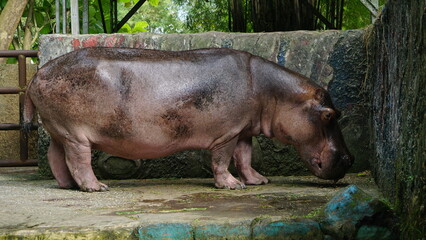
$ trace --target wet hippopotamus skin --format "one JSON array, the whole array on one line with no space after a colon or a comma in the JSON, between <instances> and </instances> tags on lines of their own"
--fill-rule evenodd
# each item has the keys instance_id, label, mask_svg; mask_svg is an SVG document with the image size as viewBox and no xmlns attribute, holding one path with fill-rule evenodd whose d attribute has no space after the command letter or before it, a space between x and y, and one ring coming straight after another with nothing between
<instances>
[{"instance_id":1,"label":"wet hippopotamus skin","mask_svg":"<svg viewBox=\"0 0 426 240\"><path fill-rule=\"evenodd\" d=\"M24 124L29 124L36 108L44 127L49 132L51 139L47 157L54 176L61 188L79 187L82 191L103 191L109 188L97 180L91 166L91 149L97 149L118 156L131 159L142 158L156 158L187 149L209 149L212 154L212 168L216 187L233 189L244 188L246 184L266 184L268 180L251 167L252 137L262 134L270 138L276 138L285 144L293 144L310 170L319 178L339 180L352 164L353 160L345 145L337 120L339 113L334 107L327 92L307 78L274 63L248 53L229 49L206 49L176 52L125 48L86 48L63 55L49 62L39 69L29 86L24 114ZM232 176L227 169L232 159L234 161L240 180Z\"/></svg>"}]
</instances>

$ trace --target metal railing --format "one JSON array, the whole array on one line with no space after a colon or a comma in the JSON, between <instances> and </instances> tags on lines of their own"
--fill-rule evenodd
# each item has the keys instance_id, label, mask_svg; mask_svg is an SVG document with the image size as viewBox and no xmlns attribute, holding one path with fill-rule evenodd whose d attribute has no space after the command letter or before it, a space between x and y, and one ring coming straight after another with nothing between
<instances>
[{"instance_id":1,"label":"metal railing","mask_svg":"<svg viewBox=\"0 0 426 240\"><path fill-rule=\"evenodd\" d=\"M0 50L0 57L13 57L17 58L18 62L18 66L19 76L18 74L19 87L0 87L0 94L19 94L19 113L20 123L0 123L0 130L8 131L11 130L20 130L20 160L0 160L0 167L9 166L28 166L37 165L37 161L34 159L28 159L28 134L24 131L22 126L23 118L23 114L25 94L27 84L26 83L26 57L38 57L38 51L32 50ZM37 129L37 126L33 126L31 130Z\"/></svg>"}]
</instances>

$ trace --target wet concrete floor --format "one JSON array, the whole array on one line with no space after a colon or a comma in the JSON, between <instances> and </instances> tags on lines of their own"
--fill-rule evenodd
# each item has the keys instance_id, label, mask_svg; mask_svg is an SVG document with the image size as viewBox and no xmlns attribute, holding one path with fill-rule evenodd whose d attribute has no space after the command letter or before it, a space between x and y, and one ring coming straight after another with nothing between
<instances>
[{"instance_id":1,"label":"wet concrete floor","mask_svg":"<svg viewBox=\"0 0 426 240\"><path fill-rule=\"evenodd\" d=\"M351 184L355 184L370 195L379 196L379 192L369 173L349 174L336 184L331 181L321 180L313 176L270 177L272 183L259 186L249 186L243 190L220 190L214 188L213 179L149 179L127 180L104 180L103 182L109 185L110 191L105 192L89 193L73 190L58 189L55 180L46 180L39 176L35 167L27 167L23 168L0 168L0 239L12 236L35 236L49 232L76 233L88 233L102 230L130 232L141 225L165 223L215 224L247 222L257 218L268 218L274 220L283 220L315 217L323 206L340 190Z\"/></svg>"}]
</instances>

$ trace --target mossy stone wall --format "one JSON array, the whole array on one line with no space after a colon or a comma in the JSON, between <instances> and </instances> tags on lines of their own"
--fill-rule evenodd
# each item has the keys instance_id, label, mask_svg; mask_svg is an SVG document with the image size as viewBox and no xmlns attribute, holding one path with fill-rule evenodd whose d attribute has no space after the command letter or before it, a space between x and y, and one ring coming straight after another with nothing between
<instances>
[{"instance_id":1,"label":"mossy stone wall","mask_svg":"<svg viewBox=\"0 0 426 240\"><path fill-rule=\"evenodd\" d=\"M376 155L371 160L372 169L377 183L384 193L396 207L401 219L402 239L425 239L426 233L426 212L425 208L426 182L426 53L425 49L426 33L425 1L415 0L390 0L385 6L381 14L374 25L369 31L367 50L369 54L368 61L368 73L371 95L374 138Z\"/></svg>"}]
</instances>

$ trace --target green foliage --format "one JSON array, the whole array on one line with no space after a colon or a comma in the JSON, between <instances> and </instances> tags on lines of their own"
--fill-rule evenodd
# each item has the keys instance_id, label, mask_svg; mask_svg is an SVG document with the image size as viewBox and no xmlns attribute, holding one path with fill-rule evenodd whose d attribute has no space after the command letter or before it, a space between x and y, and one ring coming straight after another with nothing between
<instances>
[{"instance_id":1,"label":"green foliage","mask_svg":"<svg viewBox=\"0 0 426 240\"><path fill-rule=\"evenodd\" d=\"M5 7L7 0L0 0L0 11Z\"/></svg>"},{"instance_id":2,"label":"green foliage","mask_svg":"<svg viewBox=\"0 0 426 240\"><path fill-rule=\"evenodd\" d=\"M343 18L342 30L357 29L363 28L368 26L371 22L371 15L367 8L360 2L362 1L345 1L344 11ZM386 0L379 0L379 6L383 6L385 4Z\"/></svg>"},{"instance_id":3,"label":"green foliage","mask_svg":"<svg viewBox=\"0 0 426 240\"><path fill-rule=\"evenodd\" d=\"M212 31L219 31L226 32L230 31L229 26L228 0L195 0L191 1L187 0L148 0L142 6L118 32L123 33L151 32L160 33L190 33ZM33 49L38 49L38 44L37 38L41 34L49 34L54 33L56 25L55 14L55 0L34 0L33 22L30 26L32 35L34 39L31 45ZM343 21L343 29L355 29L364 27L370 24L371 20L370 14L366 8L360 1L345 1ZM104 33L104 28L102 22L102 15L98 4L98 0L89 0L89 34ZM21 24L19 25L14 38L12 49L22 49L26 20L28 16L28 7L22 17ZM139 0L117 0L118 14L118 22L122 19ZM104 16L106 25L106 32L111 32L110 19L110 1L101 1ZM244 1L246 11L250 11L251 0ZM8 0L0 0L0 12L4 7ZM248 32L252 31L250 19L248 19ZM380 5L384 4L386 0L380 0ZM67 10L69 16L69 4L67 4ZM70 24L68 19L68 30ZM251 15L247 12L247 16Z\"/></svg>"},{"instance_id":4,"label":"green foliage","mask_svg":"<svg viewBox=\"0 0 426 240\"><path fill-rule=\"evenodd\" d=\"M133 28L128 24L127 23L123 25L123 27L118 31L121 33L132 33L143 32L147 32L147 30L146 28L150 25L145 21L140 21L135 23Z\"/></svg>"},{"instance_id":5,"label":"green foliage","mask_svg":"<svg viewBox=\"0 0 426 240\"><path fill-rule=\"evenodd\" d=\"M149 0L149 4L151 4L153 6L158 6L159 4L159 0Z\"/></svg>"},{"instance_id":6,"label":"green foliage","mask_svg":"<svg viewBox=\"0 0 426 240\"><path fill-rule=\"evenodd\" d=\"M178 33L185 32L184 24L179 16L181 10L178 5L174 4L172 0L160 0L156 6L154 2L148 4L143 4L142 6L128 22L121 28L119 32L142 32L146 31L158 33ZM118 9L118 15L120 19L125 16L129 9L126 9L124 3L123 7ZM148 26L142 24L139 22L146 22Z\"/></svg>"},{"instance_id":7,"label":"green foliage","mask_svg":"<svg viewBox=\"0 0 426 240\"><path fill-rule=\"evenodd\" d=\"M174 2L181 7L186 14L186 20L185 32L195 33L197 32L216 31L229 32L228 20L229 22L228 13L228 0L212 0L208 1L200 0L189 1L181 0L174 0Z\"/></svg>"},{"instance_id":8,"label":"green foliage","mask_svg":"<svg viewBox=\"0 0 426 240\"><path fill-rule=\"evenodd\" d=\"M32 16L27 15L29 14L30 2L22 15L20 22L14 35L13 41L10 49L23 49L25 45L26 48L37 49L38 47L38 43L37 39L40 34L47 34L51 33L55 25L55 8L54 10L55 0L34 0L33 7ZM24 36L26 31L32 35L31 43L30 41L24 42ZM3 10L7 0L0 0L0 10ZM28 21L28 17L31 17L32 21Z\"/></svg>"}]
</instances>

